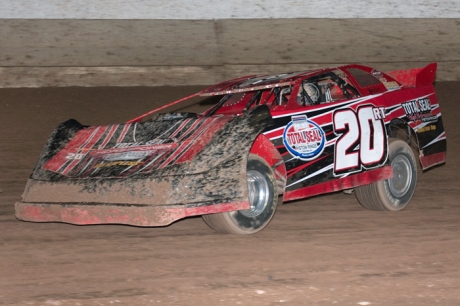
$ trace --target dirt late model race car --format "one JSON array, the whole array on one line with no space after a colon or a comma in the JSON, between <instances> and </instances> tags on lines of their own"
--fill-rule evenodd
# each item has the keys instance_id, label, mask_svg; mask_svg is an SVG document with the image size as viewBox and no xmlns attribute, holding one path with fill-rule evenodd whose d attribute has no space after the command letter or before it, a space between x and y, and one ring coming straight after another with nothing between
<instances>
[{"instance_id":1,"label":"dirt late model race car","mask_svg":"<svg viewBox=\"0 0 460 306\"><path fill-rule=\"evenodd\" d=\"M341 190L353 190L360 204L368 209L395 211L403 209L412 198L416 184L418 167L426 169L446 161L446 139L439 106L433 85L436 67L435 62L425 67L386 73L361 65L354 65L260 77L252 76L229 80L172 103L178 103L193 97L216 98L216 103L204 113L163 113L151 116L158 109L124 123L106 126L84 126L72 119L61 124L52 133L28 182L21 202L15 204L17 219L39 222L51 221L78 224L114 223L141 226L164 226L184 217L200 215L211 228L224 233L251 234L264 228L274 215L279 199L289 201Z\"/></svg>"}]
</instances>

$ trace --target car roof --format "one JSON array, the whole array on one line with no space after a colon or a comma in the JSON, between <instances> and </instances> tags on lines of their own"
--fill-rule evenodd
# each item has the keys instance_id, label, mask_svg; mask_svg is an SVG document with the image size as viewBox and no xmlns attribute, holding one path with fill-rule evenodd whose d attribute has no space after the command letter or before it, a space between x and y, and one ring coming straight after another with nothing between
<instances>
[{"instance_id":1,"label":"car roof","mask_svg":"<svg viewBox=\"0 0 460 306\"><path fill-rule=\"evenodd\" d=\"M326 69L309 70L303 71L286 73L274 75L268 75L262 76L252 75L233 79L214 85L203 90L198 93L199 96L206 96L223 95L233 93L246 92L285 86L294 84L296 80L305 78L321 72L325 72L334 70L339 68L328 68Z\"/></svg>"}]
</instances>

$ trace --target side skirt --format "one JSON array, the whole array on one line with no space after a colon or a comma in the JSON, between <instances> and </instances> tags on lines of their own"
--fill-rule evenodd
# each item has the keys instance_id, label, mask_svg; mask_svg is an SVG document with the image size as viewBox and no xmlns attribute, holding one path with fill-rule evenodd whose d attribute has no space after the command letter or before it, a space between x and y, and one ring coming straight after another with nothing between
<instances>
[{"instance_id":1,"label":"side skirt","mask_svg":"<svg viewBox=\"0 0 460 306\"><path fill-rule=\"evenodd\" d=\"M342 178L332 180L314 185L291 191L288 191L284 194L283 201L288 201L310 197L317 195L348 189L386 179L393 177L392 166L383 167L355 174Z\"/></svg>"}]
</instances>

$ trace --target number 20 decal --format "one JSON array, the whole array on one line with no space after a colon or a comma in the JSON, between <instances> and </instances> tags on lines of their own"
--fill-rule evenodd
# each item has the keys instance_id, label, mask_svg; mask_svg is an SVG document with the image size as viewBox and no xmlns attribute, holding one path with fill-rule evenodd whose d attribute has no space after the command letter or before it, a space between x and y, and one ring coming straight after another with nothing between
<instances>
[{"instance_id":1,"label":"number 20 decal","mask_svg":"<svg viewBox=\"0 0 460 306\"><path fill-rule=\"evenodd\" d=\"M338 175L360 171L364 168L365 169L373 168L384 164L387 158L387 142L383 119L385 118L384 109L375 107L371 105L360 106L356 111L350 109L336 110L333 115L334 131L339 137L336 142L335 147L334 174Z\"/></svg>"}]
</instances>

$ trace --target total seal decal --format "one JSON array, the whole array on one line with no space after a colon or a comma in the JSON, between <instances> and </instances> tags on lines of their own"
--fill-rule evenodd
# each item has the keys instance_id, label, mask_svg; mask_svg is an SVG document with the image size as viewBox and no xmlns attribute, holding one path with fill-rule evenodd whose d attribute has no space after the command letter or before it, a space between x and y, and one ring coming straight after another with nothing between
<instances>
[{"instance_id":1,"label":"total seal decal","mask_svg":"<svg viewBox=\"0 0 460 306\"><path fill-rule=\"evenodd\" d=\"M412 121L420 120L424 122L436 121L437 117L432 115L431 108L431 102L429 98L420 98L422 99L417 99L406 102L401 104L408 118Z\"/></svg>"},{"instance_id":2,"label":"total seal decal","mask_svg":"<svg viewBox=\"0 0 460 306\"><path fill-rule=\"evenodd\" d=\"M291 117L291 122L287 124L283 134L283 142L288 151L295 157L307 161L312 160L319 156L324 150L326 140L325 133L319 125L312 121L307 119L307 115L297 115Z\"/></svg>"}]
</instances>

